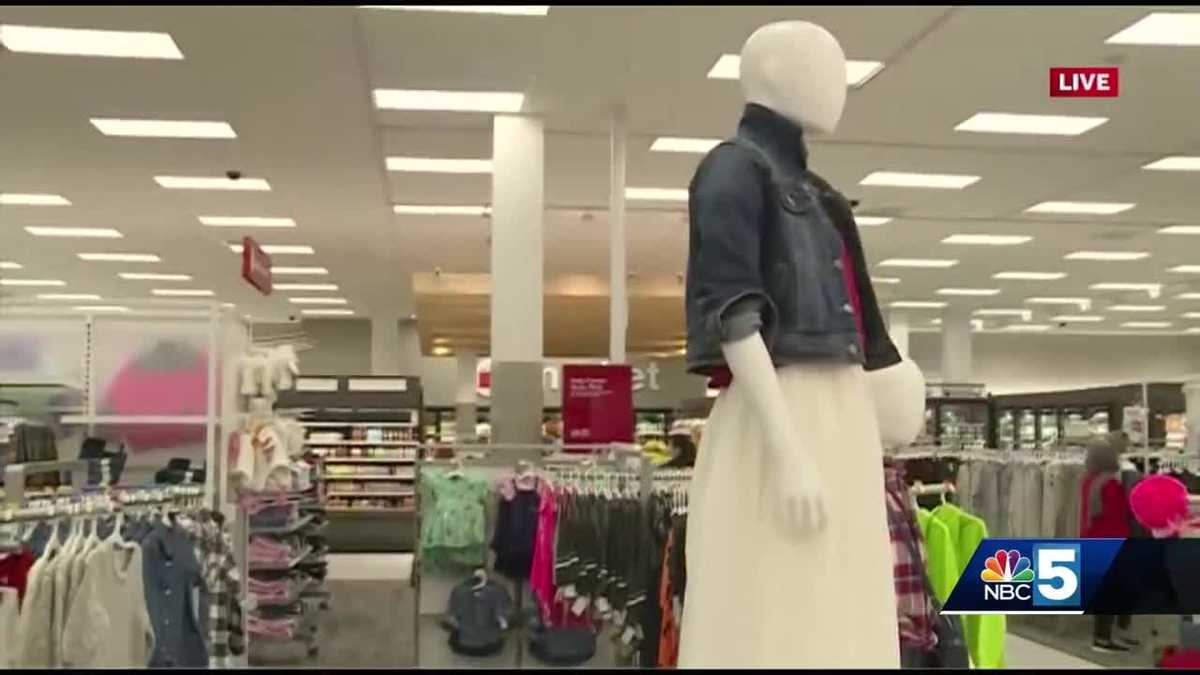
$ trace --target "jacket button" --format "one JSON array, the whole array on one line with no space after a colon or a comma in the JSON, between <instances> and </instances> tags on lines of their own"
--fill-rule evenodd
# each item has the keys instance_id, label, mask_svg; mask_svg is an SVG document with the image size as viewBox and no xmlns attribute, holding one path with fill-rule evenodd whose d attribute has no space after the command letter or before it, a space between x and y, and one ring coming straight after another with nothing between
<instances>
[{"instance_id":1,"label":"jacket button","mask_svg":"<svg viewBox=\"0 0 1200 675\"><path fill-rule=\"evenodd\" d=\"M847 314L853 314L854 312L853 306L849 303L845 303L842 307L843 312Z\"/></svg>"},{"instance_id":2,"label":"jacket button","mask_svg":"<svg viewBox=\"0 0 1200 675\"><path fill-rule=\"evenodd\" d=\"M797 207L797 201L794 195L790 194L786 194L784 197L784 203L787 208L794 211Z\"/></svg>"}]
</instances>

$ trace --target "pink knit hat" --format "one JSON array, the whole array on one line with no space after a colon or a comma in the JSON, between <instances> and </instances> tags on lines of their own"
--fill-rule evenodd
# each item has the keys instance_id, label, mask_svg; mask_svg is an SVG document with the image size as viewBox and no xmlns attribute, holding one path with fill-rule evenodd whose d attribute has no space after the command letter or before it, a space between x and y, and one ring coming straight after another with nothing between
<instances>
[{"instance_id":1,"label":"pink knit hat","mask_svg":"<svg viewBox=\"0 0 1200 675\"><path fill-rule=\"evenodd\" d=\"M1185 485L1176 478L1160 474L1145 477L1136 484L1129 495L1130 507L1139 523L1151 531L1154 538L1166 538L1176 536L1180 531L1188 515L1189 508L1188 493Z\"/></svg>"}]
</instances>

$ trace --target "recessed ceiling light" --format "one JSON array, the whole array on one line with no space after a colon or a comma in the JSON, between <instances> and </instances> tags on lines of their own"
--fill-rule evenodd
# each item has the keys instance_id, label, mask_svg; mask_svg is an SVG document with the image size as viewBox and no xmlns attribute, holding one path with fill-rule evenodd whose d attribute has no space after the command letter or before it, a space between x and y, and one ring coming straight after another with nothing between
<instances>
[{"instance_id":1,"label":"recessed ceiling light","mask_svg":"<svg viewBox=\"0 0 1200 675\"><path fill-rule=\"evenodd\" d=\"M892 277L878 277L872 276L871 280L873 284L877 284L892 285L898 284L902 281L898 278Z\"/></svg>"},{"instance_id":2,"label":"recessed ceiling light","mask_svg":"<svg viewBox=\"0 0 1200 675\"><path fill-rule=\"evenodd\" d=\"M882 267L899 267L922 268L948 268L953 267L958 264L958 260L938 259L916 259L894 258L884 260L877 264Z\"/></svg>"},{"instance_id":3,"label":"recessed ceiling light","mask_svg":"<svg viewBox=\"0 0 1200 675\"><path fill-rule=\"evenodd\" d=\"M420 90L375 89L373 93L376 107L382 109L506 113L519 112L523 107L525 95L519 92Z\"/></svg>"},{"instance_id":4,"label":"recessed ceiling light","mask_svg":"<svg viewBox=\"0 0 1200 675\"><path fill-rule=\"evenodd\" d=\"M315 254L315 250L310 246L306 245L264 244L259 246L264 253L275 255L311 255ZM239 243L235 244L229 244L230 249L235 253L241 254L244 246Z\"/></svg>"},{"instance_id":5,"label":"recessed ceiling light","mask_svg":"<svg viewBox=\"0 0 1200 675\"><path fill-rule=\"evenodd\" d=\"M1142 168L1148 170L1173 171L1200 171L1200 156L1167 156L1143 166Z\"/></svg>"},{"instance_id":6,"label":"recessed ceiling light","mask_svg":"<svg viewBox=\"0 0 1200 675\"><path fill-rule=\"evenodd\" d=\"M1034 272L1004 271L993 275L993 279L1004 280L1050 281L1064 279L1068 274L1059 272Z\"/></svg>"},{"instance_id":7,"label":"recessed ceiling light","mask_svg":"<svg viewBox=\"0 0 1200 675\"><path fill-rule=\"evenodd\" d=\"M25 287L58 287L65 286L67 282L60 280L36 279L26 279L0 278L0 286Z\"/></svg>"},{"instance_id":8,"label":"recessed ceiling light","mask_svg":"<svg viewBox=\"0 0 1200 675\"><path fill-rule=\"evenodd\" d=\"M24 268L21 264L11 261L0 261L0 270L18 270Z\"/></svg>"},{"instance_id":9,"label":"recessed ceiling light","mask_svg":"<svg viewBox=\"0 0 1200 675\"><path fill-rule=\"evenodd\" d=\"M348 309L321 309L302 309L300 314L307 316L351 316L355 314L354 310Z\"/></svg>"},{"instance_id":10,"label":"recessed ceiling light","mask_svg":"<svg viewBox=\"0 0 1200 675\"><path fill-rule=\"evenodd\" d=\"M1177 225L1173 226L1169 226L1156 230L1160 234L1194 235L1200 235L1200 226L1192 225Z\"/></svg>"},{"instance_id":11,"label":"recessed ceiling light","mask_svg":"<svg viewBox=\"0 0 1200 675\"><path fill-rule=\"evenodd\" d=\"M214 295L213 291L205 289L153 289L152 294L156 296L165 297L210 297Z\"/></svg>"},{"instance_id":12,"label":"recessed ceiling light","mask_svg":"<svg viewBox=\"0 0 1200 675\"><path fill-rule=\"evenodd\" d=\"M866 60L848 60L846 62L846 76L847 86L855 88L862 86L884 68L884 64L878 61ZM717 60L708 73L707 77L711 79L738 79L740 70L740 54L724 54Z\"/></svg>"},{"instance_id":13,"label":"recessed ceiling light","mask_svg":"<svg viewBox=\"0 0 1200 675\"><path fill-rule=\"evenodd\" d=\"M493 169L493 162L489 159L452 159L409 157L387 157L385 161L387 170L395 172L417 172L463 174L476 174L491 173Z\"/></svg>"},{"instance_id":14,"label":"recessed ceiling light","mask_svg":"<svg viewBox=\"0 0 1200 675\"><path fill-rule=\"evenodd\" d=\"M704 154L723 141L721 139L674 137L658 137L651 145L650 150L657 152L691 153Z\"/></svg>"},{"instance_id":15,"label":"recessed ceiling light","mask_svg":"<svg viewBox=\"0 0 1200 675\"><path fill-rule=\"evenodd\" d=\"M1161 296L1162 284L1154 283L1134 283L1114 282L1093 283L1088 288L1101 291L1140 291L1148 293L1153 299Z\"/></svg>"},{"instance_id":16,"label":"recessed ceiling light","mask_svg":"<svg viewBox=\"0 0 1200 675\"><path fill-rule=\"evenodd\" d=\"M1111 215L1123 212L1133 208L1137 204L1131 203L1087 202L1055 201L1046 201L1034 205L1024 210L1029 213L1075 214L1088 215Z\"/></svg>"},{"instance_id":17,"label":"recessed ceiling light","mask_svg":"<svg viewBox=\"0 0 1200 675\"><path fill-rule=\"evenodd\" d=\"M196 139L215 138L233 139L237 137L233 129L226 121L198 121L102 118L91 118L90 123L106 136L125 137L170 138L192 138Z\"/></svg>"},{"instance_id":18,"label":"recessed ceiling light","mask_svg":"<svg viewBox=\"0 0 1200 675\"><path fill-rule=\"evenodd\" d=\"M1200 319L1200 312L1184 312L1181 316L1187 319Z\"/></svg>"},{"instance_id":19,"label":"recessed ceiling light","mask_svg":"<svg viewBox=\"0 0 1200 675\"><path fill-rule=\"evenodd\" d=\"M71 238L122 238L123 236L119 231L109 228L67 227L28 226L24 229L30 234L35 236Z\"/></svg>"},{"instance_id":20,"label":"recessed ceiling light","mask_svg":"<svg viewBox=\"0 0 1200 675\"><path fill-rule=\"evenodd\" d=\"M1011 324L1005 327L1003 330L1019 332L1043 332L1051 330L1051 326L1043 324Z\"/></svg>"},{"instance_id":21,"label":"recessed ceiling light","mask_svg":"<svg viewBox=\"0 0 1200 675\"><path fill-rule=\"evenodd\" d=\"M241 178L234 180L227 177L198 177L176 176L155 176L154 179L161 187L169 189L220 190L249 191L268 191L272 188L266 180L259 178Z\"/></svg>"},{"instance_id":22,"label":"recessed ceiling light","mask_svg":"<svg viewBox=\"0 0 1200 675\"><path fill-rule=\"evenodd\" d=\"M937 295L952 296L992 296L997 295L1001 292L1000 289L970 288L942 288L937 291Z\"/></svg>"},{"instance_id":23,"label":"recessed ceiling light","mask_svg":"<svg viewBox=\"0 0 1200 675\"><path fill-rule=\"evenodd\" d=\"M94 312L101 312L120 313L130 311L129 307L112 305L90 305L86 306L77 306L73 309L77 311Z\"/></svg>"},{"instance_id":24,"label":"recessed ceiling light","mask_svg":"<svg viewBox=\"0 0 1200 675\"><path fill-rule=\"evenodd\" d=\"M94 294L81 293L77 294L67 293L49 293L47 294L40 294L36 297L41 300L72 300L76 301L93 300L100 300L101 296Z\"/></svg>"},{"instance_id":25,"label":"recessed ceiling light","mask_svg":"<svg viewBox=\"0 0 1200 675\"><path fill-rule=\"evenodd\" d=\"M1110 311L1129 312L1158 312L1167 310L1165 305L1145 305L1123 304L1118 305L1113 305L1108 308Z\"/></svg>"},{"instance_id":26,"label":"recessed ceiling light","mask_svg":"<svg viewBox=\"0 0 1200 675\"><path fill-rule=\"evenodd\" d=\"M326 297L292 297L287 300L293 304L333 305L343 305L348 304L346 298Z\"/></svg>"},{"instance_id":27,"label":"recessed ceiling light","mask_svg":"<svg viewBox=\"0 0 1200 675\"><path fill-rule=\"evenodd\" d=\"M120 278L128 280L145 280L168 281L187 281L192 279L191 275L184 274L162 273L119 273Z\"/></svg>"},{"instance_id":28,"label":"recessed ceiling light","mask_svg":"<svg viewBox=\"0 0 1200 675\"><path fill-rule=\"evenodd\" d=\"M981 245L1004 246L1019 245L1032 241L1033 237L1022 235L1000 235L978 234L954 234L942 240L942 244L961 245Z\"/></svg>"},{"instance_id":29,"label":"recessed ceiling light","mask_svg":"<svg viewBox=\"0 0 1200 675\"><path fill-rule=\"evenodd\" d=\"M957 125L954 130L970 132L1074 136L1082 134L1103 124L1109 120L1105 117L1096 117L988 112L980 112Z\"/></svg>"},{"instance_id":30,"label":"recessed ceiling light","mask_svg":"<svg viewBox=\"0 0 1200 675\"><path fill-rule=\"evenodd\" d=\"M629 200L650 201L687 201L688 197L688 190L685 188L661 188L627 187L625 190L625 198Z\"/></svg>"},{"instance_id":31,"label":"recessed ceiling light","mask_svg":"<svg viewBox=\"0 0 1200 675\"><path fill-rule=\"evenodd\" d=\"M1170 322L1156 322L1152 321L1148 322L1139 321L1120 323L1121 327L1129 328L1150 329L1157 329L1170 328L1173 324Z\"/></svg>"},{"instance_id":32,"label":"recessed ceiling light","mask_svg":"<svg viewBox=\"0 0 1200 675\"><path fill-rule=\"evenodd\" d=\"M1059 315L1059 316L1050 317L1052 321L1068 323L1092 323L1105 321L1106 317L1097 315Z\"/></svg>"},{"instance_id":33,"label":"recessed ceiling light","mask_svg":"<svg viewBox=\"0 0 1200 675\"><path fill-rule=\"evenodd\" d=\"M273 266L271 270L273 274L284 275L309 276L319 276L328 275L328 270L323 267L285 266Z\"/></svg>"},{"instance_id":34,"label":"recessed ceiling light","mask_svg":"<svg viewBox=\"0 0 1200 675\"><path fill-rule=\"evenodd\" d=\"M275 228L288 228L295 227L296 223L292 218L284 217L245 217L223 216L199 216L198 219L203 225L215 227Z\"/></svg>"},{"instance_id":35,"label":"recessed ceiling light","mask_svg":"<svg viewBox=\"0 0 1200 675\"><path fill-rule=\"evenodd\" d=\"M1091 304L1091 300L1087 298L1067 297L1032 297L1025 300L1026 304L1059 305L1074 305L1079 307L1084 311L1090 310Z\"/></svg>"},{"instance_id":36,"label":"recessed ceiling light","mask_svg":"<svg viewBox=\"0 0 1200 675\"><path fill-rule=\"evenodd\" d=\"M1105 40L1106 44L1189 46L1200 45L1200 13L1153 12Z\"/></svg>"},{"instance_id":37,"label":"recessed ceiling light","mask_svg":"<svg viewBox=\"0 0 1200 675\"><path fill-rule=\"evenodd\" d=\"M529 6L507 5L483 6L437 5L403 6L375 5L364 5L359 8L366 9L436 12L489 14L513 16L546 16L551 6Z\"/></svg>"},{"instance_id":38,"label":"recessed ceiling light","mask_svg":"<svg viewBox=\"0 0 1200 675\"><path fill-rule=\"evenodd\" d=\"M1066 255L1063 259L1070 260L1109 261L1135 261L1147 258L1151 255L1146 252L1091 251L1078 251Z\"/></svg>"},{"instance_id":39,"label":"recessed ceiling light","mask_svg":"<svg viewBox=\"0 0 1200 675\"><path fill-rule=\"evenodd\" d=\"M1031 310L1025 309L976 309L973 314L979 316L1016 316L1021 318L1025 321L1030 321L1033 314Z\"/></svg>"},{"instance_id":40,"label":"recessed ceiling light","mask_svg":"<svg viewBox=\"0 0 1200 675\"><path fill-rule=\"evenodd\" d=\"M324 284L315 283L311 284L301 283L279 283L273 285L273 289L281 291L337 291L339 288L337 284L328 283Z\"/></svg>"},{"instance_id":41,"label":"recessed ceiling light","mask_svg":"<svg viewBox=\"0 0 1200 675\"><path fill-rule=\"evenodd\" d=\"M881 226L891 222L894 218L887 217L864 215L860 216L856 215L854 218L855 223L859 226Z\"/></svg>"},{"instance_id":42,"label":"recessed ceiling light","mask_svg":"<svg viewBox=\"0 0 1200 675\"><path fill-rule=\"evenodd\" d=\"M30 194L0 193L0 205L54 206L64 206L71 205L70 201L60 195L52 194Z\"/></svg>"},{"instance_id":43,"label":"recessed ceiling light","mask_svg":"<svg viewBox=\"0 0 1200 675\"><path fill-rule=\"evenodd\" d=\"M447 215L470 216L482 216L490 214L490 208L485 206L443 205L406 205L398 204L393 206L394 213L398 215Z\"/></svg>"},{"instance_id":44,"label":"recessed ceiling light","mask_svg":"<svg viewBox=\"0 0 1200 675\"><path fill-rule=\"evenodd\" d=\"M111 262L160 262L161 260L158 255L152 254L122 253L79 253L78 257L83 260L88 261Z\"/></svg>"},{"instance_id":45,"label":"recessed ceiling light","mask_svg":"<svg viewBox=\"0 0 1200 675\"><path fill-rule=\"evenodd\" d=\"M860 180L860 185L898 187L944 189L962 189L979 181L981 177L972 175L942 174L932 174L908 172L882 171L875 171Z\"/></svg>"},{"instance_id":46,"label":"recessed ceiling light","mask_svg":"<svg viewBox=\"0 0 1200 675\"><path fill-rule=\"evenodd\" d=\"M0 43L11 52L46 54L106 57L143 58L180 60L184 57L169 34L160 32L121 31L41 27L17 25L0 25Z\"/></svg>"},{"instance_id":47,"label":"recessed ceiling light","mask_svg":"<svg viewBox=\"0 0 1200 675\"><path fill-rule=\"evenodd\" d=\"M947 303L943 302L929 301L894 301L889 304L890 307L895 308L926 309L938 309L946 307Z\"/></svg>"},{"instance_id":48,"label":"recessed ceiling light","mask_svg":"<svg viewBox=\"0 0 1200 675\"><path fill-rule=\"evenodd\" d=\"M1167 271L1175 273L1196 274L1200 273L1200 265L1180 265L1168 269Z\"/></svg>"}]
</instances>

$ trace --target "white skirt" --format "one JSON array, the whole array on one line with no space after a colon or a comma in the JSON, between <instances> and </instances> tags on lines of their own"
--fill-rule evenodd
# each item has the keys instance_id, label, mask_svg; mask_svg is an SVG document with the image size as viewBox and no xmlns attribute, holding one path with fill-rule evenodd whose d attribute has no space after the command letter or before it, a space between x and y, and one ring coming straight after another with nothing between
<instances>
[{"instance_id":1,"label":"white skirt","mask_svg":"<svg viewBox=\"0 0 1200 675\"><path fill-rule=\"evenodd\" d=\"M865 374L859 366L821 364L788 366L777 371L800 440L796 452L804 452L818 465L824 482L828 523L823 531L800 538L786 536L773 515L771 469L756 416L746 392L735 382L718 397L703 434L690 491L686 548L688 575L681 627L680 667L898 668L900 664L892 550L886 518L881 450L876 417L865 387Z\"/></svg>"}]
</instances>

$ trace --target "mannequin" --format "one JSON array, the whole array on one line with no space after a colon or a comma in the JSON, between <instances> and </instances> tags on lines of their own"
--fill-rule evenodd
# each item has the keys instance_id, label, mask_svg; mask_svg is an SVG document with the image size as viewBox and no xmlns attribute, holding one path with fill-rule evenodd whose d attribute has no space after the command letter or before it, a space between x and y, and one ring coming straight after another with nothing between
<instances>
[{"instance_id":1,"label":"mannequin","mask_svg":"<svg viewBox=\"0 0 1200 675\"><path fill-rule=\"evenodd\" d=\"M919 368L899 355L885 330L847 201L807 168L806 134L834 132L846 100L845 57L836 39L819 25L790 20L760 27L742 47L740 79L747 107L736 138L713 149L698 168L690 190L691 233L687 295L689 368L722 387L702 440L692 486L687 553L689 564L679 663L684 667L899 667L891 549L884 502L881 442L900 445L913 442L924 419L924 387Z\"/></svg>"}]
</instances>

